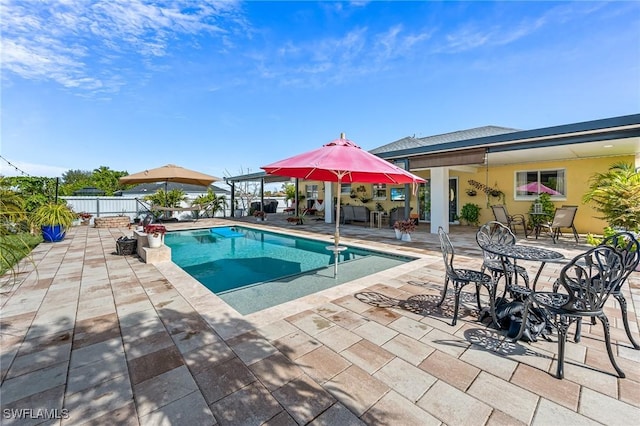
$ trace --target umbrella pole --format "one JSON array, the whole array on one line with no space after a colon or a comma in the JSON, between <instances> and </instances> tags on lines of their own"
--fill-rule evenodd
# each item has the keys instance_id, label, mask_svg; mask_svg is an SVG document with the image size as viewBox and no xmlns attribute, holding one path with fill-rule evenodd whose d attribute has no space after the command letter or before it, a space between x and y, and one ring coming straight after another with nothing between
<instances>
[{"instance_id":1,"label":"umbrella pole","mask_svg":"<svg viewBox=\"0 0 640 426\"><path fill-rule=\"evenodd\" d=\"M338 249L340 236L339 231L340 219L340 215L341 199L340 195L341 187L341 176L338 176L337 189L336 217L335 219L336 223L334 237L334 278L337 278L337 273L339 257L339 253L340 253Z\"/></svg>"}]
</instances>

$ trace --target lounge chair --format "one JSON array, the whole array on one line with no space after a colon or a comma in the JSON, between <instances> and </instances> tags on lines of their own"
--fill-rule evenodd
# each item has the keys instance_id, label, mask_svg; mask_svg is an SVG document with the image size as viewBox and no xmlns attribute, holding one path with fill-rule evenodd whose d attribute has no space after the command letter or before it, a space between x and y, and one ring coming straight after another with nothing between
<instances>
[{"instance_id":1,"label":"lounge chair","mask_svg":"<svg viewBox=\"0 0 640 426\"><path fill-rule=\"evenodd\" d=\"M212 209L214 202L211 202L206 204L193 204L187 207L169 207L153 205L150 208L150 210L155 211L165 212L165 214L168 212L202 212L197 214L193 214L194 222L196 221L207 212Z\"/></svg>"},{"instance_id":2,"label":"lounge chair","mask_svg":"<svg viewBox=\"0 0 640 426\"><path fill-rule=\"evenodd\" d=\"M525 239L527 236L527 229L525 216L521 214L509 215L509 214L505 205L492 205L491 207L496 221L501 223L506 226L516 235L516 226L522 226L524 231Z\"/></svg>"},{"instance_id":3,"label":"lounge chair","mask_svg":"<svg viewBox=\"0 0 640 426\"><path fill-rule=\"evenodd\" d=\"M538 226L543 230L546 230L552 238L553 242L556 243L561 233L561 228L571 229L573 233L576 242L579 242L579 236L574 225L574 221L577 211L577 206L568 206L566 207L561 207L556 209L554 216L551 222L543 223Z\"/></svg>"}]
</instances>

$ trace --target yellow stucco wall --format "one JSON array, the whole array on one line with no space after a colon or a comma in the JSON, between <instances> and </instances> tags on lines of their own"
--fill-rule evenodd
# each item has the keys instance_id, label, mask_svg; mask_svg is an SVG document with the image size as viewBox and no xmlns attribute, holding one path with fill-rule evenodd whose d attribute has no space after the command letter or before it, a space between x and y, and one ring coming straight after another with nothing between
<instances>
[{"instance_id":1,"label":"yellow stucco wall","mask_svg":"<svg viewBox=\"0 0 640 426\"><path fill-rule=\"evenodd\" d=\"M606 172L612 164L621 162L634 163L635 159L634 155L624 156L606 157L513 165L501 166L489 166L488 170L484 168L478 168L475 173L467 173L451 170L450 178L458 178L458 210L466 203L478 204L481 208L480 224L495 219L489 206L493 204L500 204L501 200L492 197L489 201L483 192L478 191L476 196L467 196L466 191L470 186L467 181L472 179L492 187L496 187L505 193L506 204L510 214L522 213L526 216L533 201L515 200L515 173L519 171L530 171L556 169L565 169L567 190L566 199L552 200L557 208L564 204L578 206L578 212L574 223L580 234L590 233L601 234L607 223L600 219L595 218L600 215L588 204L583 204L582 198L589 186L589 180L595 173ZM375 209L376 202L380 202L386 211L393 207L404 207L404 202L392 202L388 200L373 200L365 204L371 209ZM342 196L341 201L344 204L363 205L358 199L352 199L348 196ZM324 199L323 182L312 182L319 185L319 198ZM414 173L424 178L430 178L428 171L418 171ZM364 184L368 196L372 197L372 184ZM413 211L417 212L417 198L412 196ZM305 182L301 182L300 189L304 191ZM391 185L387 185L387 197L390 191ZM334 182L334 193L337 186Z\"/></svg>"},{"instance_id":2,"label":"yellow stucco wall","mask_svg":"<svg viewBox=\"0 0 640 426\"><path fill-rule=\"evenodd\" d=\"M495 166L489 166L488 174L486 168L474 174L465 174L452 172L450 176L459 176L460 207L469 201L481 205L481 223L494 219L491 209L487 205L486 195L480 192L474 197L469 197L465 192L470 186L466 181L473 179L493 187L497 187L505 193L506 204L510 214L521 213L526 217L532 202L528 201L515 200L515 174L519 171L528 171L558 169L565 169L566 189L566 199L552 200L557 208L563 205L578 205L578 211L574 223L579 233L592 233L601 234L607 223L596 217L600 214L594 210L592 205L583 203L582 198L588 189L590 177L599 172L606 172L612 164L619 162L634 162L634 156L617 156L564 161L554 161L521 165ZM500 204L499 200L491 197L490 204Z\"/></svg>"}]
</instances>

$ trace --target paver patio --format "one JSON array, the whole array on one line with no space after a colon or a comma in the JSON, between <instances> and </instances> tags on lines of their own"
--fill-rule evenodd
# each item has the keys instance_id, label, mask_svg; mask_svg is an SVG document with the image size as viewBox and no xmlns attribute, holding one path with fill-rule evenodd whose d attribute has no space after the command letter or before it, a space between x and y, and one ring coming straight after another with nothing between
<instances>
[{"instance_id":1,"label":"paver patio","mask_svg":"<svg viewBox=\"0 0 640 426\"><path fill-rule=\"evenodd\" d=\"M472 296L466 295L457 326L450 326L452 305L450 296L440 310L435 305L443 285L444 268L437 238L422 226L409 243L396 240L393 230L344 225L341 231L344 243L417 256L418 260L288 303L250 315L241 316L172 263L144 264L135 256L115 255L116 238L132 233L127 229L99 229L83 226L72 228L63 242L39 245L33 252L33 263L23 262L17 280L2 277L0 339L2 424L43 424L316 425L396 425L597 424L624 425L637 423L640 418L640 353L628 342L615 300L610 298L608 310L616 359L628 378L618 379L606 355L601 326L583 323L581 343L567 342L565 380L555 380L557 342L512 343L504 339L504 333L478 321ZM451 238L458 254L456 262L478 268L482 261L472 228L451 226ZM271 215L262 226L331 241L333 225L312 221L302 226L290 225L282 215ZM633 273L625 292L637 341L640 298L640 273ZM402 300L419 295L424 311L373 306L371 297L385 297ZM589 247L566 238L554 246L548 237L520 242L554 247L570 258ZM229 219L216 219L167 225L170 230L235 223ZM547 264L537 286L548 289L563 264ZM532 275L539 265L523 263Z\"/></svg>"}]
</instances>

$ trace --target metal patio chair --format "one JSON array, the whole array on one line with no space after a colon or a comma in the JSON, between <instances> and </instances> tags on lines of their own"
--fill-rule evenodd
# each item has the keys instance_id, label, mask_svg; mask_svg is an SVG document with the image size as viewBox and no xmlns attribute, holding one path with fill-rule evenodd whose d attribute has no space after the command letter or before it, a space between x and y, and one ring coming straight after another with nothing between
<instances>
[{"instance_id":1,"label":"metal patio chair","mask_svg":"<svg viewBox=\"0 0 640 426\"><path fill-rule=\"evenodd\" d=\"M568 330L572 323L580 321L584 318L598 318L603 326L605 344L610 361L620 378L624 378L625 374L616 363L611 346L609 321L604 311L604 306L608 298L620 284L625 272L621 254L615 249L608 246L598 246L573 258L561 271L558 280L558 291L550 292L532 292L526 301L521 329L514 341L521 337L527 324L527 317L532 307L541 308L547 323L557 329L558 349L556 378L562 379L564 375L564 356Z\"/></svg>"},{"instance_id":2,"label":"metal patio chair","mask_svg":"<svg viewBox=\"0 0 640 426\"><path fill-rule=\"evenodd\" d=\"M607 246L615 248L622 257L622 262L624 269L623 275L616 285L612 292L613 297L618 301L620 308L625 331L631 343L636 350L640 350L640 344L634 339L630 329L629 320L627 314L627 302L622 292L622 288L629 276L637 267L640 262L640 244L632 233L626 231L622 231L604 239L599 246ZM580 342L581 324L579 321L576 326L575 341ZM553 286L553 291L557 291L560 283L556 281ZM592 324L595 324L595 318L592 318ZM579 288L575 288L574 291L579 291Z\"/></svg>"},{"instance_id":3,"label":"metal patio chair","mask_svg":"<svg viewBox=\"0 0 640 426\"><path fill-rule=\"evenodd\" d=\"M459 269L454 266L455 251L448 235L441 226L438 230L443 258L445 264L446 272L444 287L441 298L437 305L440 307L446 297L449 281L452 281L454 286L454 294L455 302L453 319L451 325L456 325L460 300L461 291L463 287L470 283L474 283L476 288L476 295L478 310L482 310L480 299L480 285L484 286L489 292L490 307L492 315L496 312L493 305L495 287L493 279L490 275L480 271L468 269Z\"/></svg>"},{"instance_id":4,"label":"metal patio chair","mask_svg":"<svg viewBox=\"0 0 640 426\"><path fill-rule=\"evenodd\" d=\"M529 277L526 269L519 265L514 264L510 259L499 256L484 249L489 244L505 244L516 245L516 236L508 227L497 221L490 221L482 225L476 234L476 240L483 253L483 264L480 272L487 270L491 273L496 285L503 276L506 282L505 291L509 290L514 298L518 295L526 295L530 292ZM514 283L514 273L523 278L526 288L523 288ZM514 295L513 290L517 290Z\"/></svg>"},{"instance_id":5,"label":"metal patio chair","mask_svg":"<svg viewBox=\"0 0 640 426\"><path fill-rule=\"evenodd\" d=\"M515 235L516 231L516 226L522 226L524 233L526 239L527 236L527 228L525 216L521 214L510 215L505 205L492 205L491 207L496 221L501 223L507 226Z\"/></svg>"}]
</instances>

